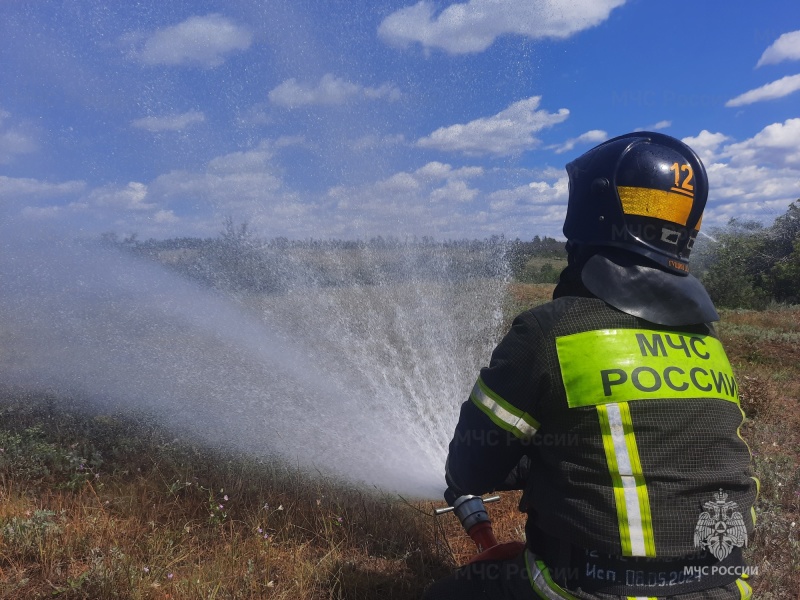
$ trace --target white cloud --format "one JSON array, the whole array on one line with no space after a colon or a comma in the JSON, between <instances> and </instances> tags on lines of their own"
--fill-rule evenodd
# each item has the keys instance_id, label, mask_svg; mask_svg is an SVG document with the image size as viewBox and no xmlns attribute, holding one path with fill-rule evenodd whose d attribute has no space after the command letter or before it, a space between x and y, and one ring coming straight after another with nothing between
<instances>
[{"instance_id":1,"label":"white cloud","mask_svg":"<svg viewBox=\"0 0 800 600\"><path fill-rule=\"evenodd\" d=\"M624 4L626 0L545 0L538 2L527 0L470 0L465 3L454 3L437 14L434 3L424 0L414 5L403 8L387 16L378 28L379 36L392 45L405 46L411 43L419 43L426 48L440 48L451 54L458 54L480 52L486 49L501 35L514 34L536 39L547 38L563 39L599 24L606 20L613 9Z\"/></svg>"},{"instance_id":2,"label":"white cloud","mask_svg":"<svg viewBox=\"0 0 800 600\"><path fill-rule=\"evenodd\" d=\"M431 201L437 203L467 203L472 201L479 195L479 190L469 187L465 181L461 180L450 180L444 186L434 189L430 194Z\"/></svg>"},{"instance_id":3,"label":"white cloud","mask_svg":"<svg viewBox=\"0 0 800 600\"><path fill-rule=\"evenodd\" d=\"M275 154L273 147L275 143L263 140L255 148L245 151L239 151L216 157L209 162L207 171L219 175L227 175L241 173L262 173L273 169L271 162Z\"/></svg>"},{"instance_id":4,"label":"white cloud","mask_svg":"<svg viewBox=\"0 0 800 600\"><path fill-rule=\"evenodd\" d=\"M712 133L706 130L702 130L697 136L683 138L682 141L688 145L699 155L701 159L707 166L716 160L716 154L719 147L722 143L730 139L729 137L721 133Z\"/></svg>"},{"instance_id":5,"label":"white cloud","mask_svg":"<svg viewBox=\"0 0 800 600\"><path fill-rule=\"evenodd\" d=\"M88 196L89 202L94 206L111 208L126 211L147 211L158 207L155 203L150 203L145 201L148 196L148 190L147 185L139 182L130 182L123 188L119 188L112 186L106 186L93 190Z\"/></svg>"},{"instance_id":6,"label":"white cloud","mask_svg":"<svg viewBox=\"0 0 800 600\"><path fill-rule=\"evenodd\" d=\"M51 225L73 229L83 235L92 235L111 230L143 233L148 236L174 233L172 227L180 221L172 210L161 207L150 197L148 185L138 182L131 182L123 186L107 185L89 190L83 181L69 181L58 183L51 183L34 179L0 177L0 196L7 200L0 208L0 221L38 226Z\"/></svg>"},{"instance_id":7,"label":"white cloud","mask_svg":"<svg viewBox=\"0 0 800 600\"><path fill-rule=\"evenodd\" d=\"M20 130L12 129L0 130L0 164L9 164L17 155L33 153L38 150L38 145L31 136Z\"/></svg>"},{"instance_id":8,"label":"white cloud","mask_svg":"<svg viewBox=\"0 0 800 600\"><path fill-rule=\"evenodd\" d=\"M491 218L505 225L505 233L528 240L535 235L546 235L554 237L563 237L561 231L566 213L568 194L568 179L563 171L551 171L545 180L538 180L514 188L497 190L488 195Z\"/></svg>"},{"instance_id":9,"label":"white cloud","mask_svg":"<svg viewBox=\"0 0 800 600\"><path fill-rule=\"evenodd\" d=\"M790 119L782 123L771 124L749 139L738 142L721 133L712 133L705 130L696 136L682 139L700 154L706 164L709 180L709 202L704 215L704 229L723 226L732 218L768 222L786 211L789 204L800 196L800 119Z\"/></svg>"},{"instance_id":10,"label":"white cloud","mask_svg":"<svg viewBox=\"0 0 800 600\"><path fill-rule=\"evenodd\" d=\"M9 164L19 155L32 153L38 150L38 145L33 134L26 127L9 123L10 113L0 108L0 164Z\"/></svg>"},{"instance_id":11,"label":"white cloud","mask_svg":"<svg viewBox=\"0 0 800 600\"><path fill-rule=\"evenodd\" d=\"M50 205L41 207L35 206L26 206L21 208L20 213L21 217L26 220L33 221L54 220L60 217L64 211L64 207L55 205Z\"/></svg>"},{"instance_id":12,"label":"white cloud","mask_svg":"<svg viewBox=\"0 0 800 600\"><path fill-rule=\"evenodd\" d=\"M456 167L447 163L431 162L415 170L396 173L383 180L355 187L338 186L329 190L328 197L333 203L326 220L326 231L335 230L340 234L362 237L388 231L395 235L429 235L438 239L474 237L480 238L501 234L529 239L535 235L561 236L561 229L565 215L568 185L565 171L547 168L541 172L542 179L515 188L485 191L495 173L476 166Z\"/></svg>"},{"instance_id":13,"label":"white cloud","mask_svg":"<svg viewBox=\"0 0 800 600\"><path fill-rule=\"evenodd\" d=\"M512 207L526 209L530 208L534 205L563 204L565 209L568 196L568 177L563 173L552 182L544 181L536 181L510 189L503 189L490 193L489 197L492 208L496 210L508 210Z\"/></svg>"},{"instance_id":14,"label":"white cloud","mask_svg":"<svg viewBox=\"0 0 800 600\"><path fill-rule=\"evenodd\" d=\"M232 215L239 221L247 220L259 235L272 236L306 237L310 231L326 231L328 214L324 212L317 198L307 198L295 191L287 190L273 159L279 150L302 142L300 138L282 137L275 140L264 140L249 150L221 155L211 160L201 170L169 171L148 182L132 182L121 185L106 185L92 189L78 181L53 184L31 179L16 179L0 176L0 198L12 200L0 204L0 220L20 219L52 222L79 230L84 235L96 235L104 231L137 233L143 238L181 235L216 236L225 216Z\"/></svg>"},{"instance_id":15,"label":"white cloud","mask_svg":"<svg viewBox=\"0 0 800 600\"><path fill-rule=\"evenodd\" d=\"M768 223L785 212L789 204L800 196L800 187L797 182L800 174L797 169L777 169L755 165L736 166L731 163L715 163L708 168L709 182L709 203L704 213L703 224L704 229L724 226L732 217L743 221L752 220Z\"/></svg>"},{"instance_id":16,"label":"white cloud","mask_svg":"<svg viewBox=\"0 0 800 600\"><path fill-rule=\"evenodd\" d=\"M203 112L197 111L190 111L185 113L161 116L157 117L153 116L140 118L131 122L131 126L152 132L171 131L179 131L197 123L201 123L205 121L205 116Z\"/></svg>"},{"instance_id":17,"label":"white cloud","mask_svg":"<svg viewBox=\"0 0 800 600\"><path fill-rule=\"evenodd\" d=\"M760 58L756 66L759 67L763 65L778 63L785 60L800 60L800 30L782 34L773 44L766 49Z\"/></svg>"},{"instance_id":18,"label":"white cloud","mask_svg":"<svg viewBox=\"0 0 800 600\"><path fill-rule=\"evenodd\" d=\"M608 132L601 130L590 130L577 137L568 139L560 145L548 146L554 150L557 155L572 150L575 146L590 143L599 143L608 139Z\"/></svg>"},{"instance_id":19,"label":"white cloud","mask_svg":"<svg viewBox=\"0 0 800 600\"><path fill-rule=\"evenodd\" d=\"M53 184L31 179L14 179L0 176L0 197L14 199L13 205L0 206L0 212L6 212L12 217L38 221L58 219L59 224L73 226L88 235L108 230L139 233L143 238L182 235L217 235L224 216L233 215L237 219L250 221L256 231L269 235L286 235L303 236L304 220L299 218L295 224L287 215L299 215L311 209L311 205L301 200L296 193L286 189L273 160L278 149L300 143L297 138L284 137L276 140L264 140L250 150L225 154L212 159L201 171L169 171L146 183L133 181L122 185L106 185L87 190L86 185L78 181Z\"/></svg>"},{"instance_id":20,"label":"white cloud","mask_svg":"<svg viewBox=\"0 0 800 600\"><path fill-rule=\"evenodd\" d=\"M160 224L167 223L165 224L177 223L179 220L172 210L158 210L152 217L154 222Z\"/></svg>"},{"instance_id":21,"label":"white cloud","mask_svg":"<svg viewBox=\"0 0 800 600\"><path fill-rule=\"evenodd\" d=\"M787 119L784 123L775 123L768 126L763 129L753 137L740 143L732 143L725 148L723 156L730 157L732 163L739 165L752 165L756 164L764 166L781 167L789 166L800 169L800 118ZM800 195L800 173L797 188Z\"/></svg>"},{"instance_id":22,"label":"white cloud","mask_svg":"<svg viewBox=\"0 0 800 600\"><path fill-rule=\"evenodd\" d=\"M267 125L275 122L274 116L269 109L268 103L262 102L243 109L237 115L236 120L238 125L244 127L255 125Z\"/></svg>"},{"instance_id":23,"label":"white cloud","mask_svg":"<svg viewBox=\"0 0 800 600\"><path fill-rule=\"evenodd\" d=\"M81 209L77 200L86 189L86 182L76 180L54 183L31 178L17 178L0 175L0 223L15 223L19 221L52 221L60 217L65 211Z\"/></svg>"},{"instance_id":24,"label":"white cloud","mask_svg":"<svg viewBox=\"0 0 800 600\"><path fill-rule=\"evenodd\" d=\"M480 179L485 173L484 168L475 166L455 167L449 164L432 161L413 171L402 171L380 180L359 186L336 186L328 191L327 198L332 204L325 219L327 230L334 229L339 235L368 236L383 231L389 231L394 235L431 235L438 238L463 237L465 231L475 231L472 226L477 218L475 211L481 212L479 200L481 191L469 183L473 180Z\"/></svg>"},{"instance_id":25,"label":"white cloud","mask_svg":"<svg viewBox=\"0 0 800 600\"><path fill-rule=\"evenodd\" d=\"M562 108L556 113L550 113L544 110L537 110L542 96L535 96L514 103L496 115L479 119L463 124L458 124L440 128L415 142L418 147L476 155L485 154L507 155L519 153L537 146L540 141L533 135L538 131L564 121L569 115L569 110Z\"/></svg>"},{"instance_id":26,"label":"white cloud","mask_svg":"<svg viewBox=\"0 0 800 600\"><path fill-rule=\"evenodd\" d=\"M222 212L251 212L256 204L266 202L274 192L280 189L282 185L281 179L268 172L255 172L215 173L210 171L199 173L187 171L172 171L158 177L152 184L153 191L156 196L168 199L183 200L192 199L198 209L208 204Z\"/></svg>"},{"instance_id":27,"label":"white cloud","mask_svg":"<svg viewBox=\"0 0 800 600\"><path fill-rule=\"evenodd\" d=\"M273 162L277 142L263 140L254 149L222 155L211 160L203 171L171 171L156 178L149 187L152 197L162 205L172 202L191 201L195 206L196 212L215 215L217 223L222 221L220 215L233 214L248 218L267 210L288 193L283 190L283 181Z\"/></svg>"},{"instance_id":28,"label":"white cloud","mask_svg":"<svg viewBox=\"0 0 800 600\"><path fill-rule=\"evenodd\" d=\"M479 192L468 185L467 180L479 178L484 175L484 168L471 166L456 168L449 164L433 161L411 172L398 172L386 178L358 188L356 196L362 197L359 205L372 204L373 199L381 199L391 198L395 201L423 205L428 203L455 202L459 203L468 202L476 198ZM345 200L341 207L353 208L353 200Z\"/></svg>"},{"instance_id":29,"label":"white cloud","mask_svg":"<svg viewBox=\"0 0 800 600\"><path fill-rule=\"evenodd\" d=\"M356 99L360 99L396 101L400 98L400 92L394 85L386 83L378 87L368 87L353 83L329 73L324 75L316 85L300 84L294 77L283 82L269 92L268 97L275 104L291 108L299 106L318 105L341 105Z\"/></svg>"},{"instance_id":30,"label":"white cloud","mask_svg":"<svg viewBox=\"0 0 800 600\"><path fill-rule=\"evenodd\" d=\"M393 175L386 179L379 181L374 184L375 191L382 195L387 193L393 195L415 193L423 187L419 179L412 174L404 172L400 172Z\"/></svg>"},{"instance_id":31,"label":"white cloud","mask_svg":"<svg viewBox=\"0 0 800 600\"><path fill-rule=\"evenodd\" d=\"M484 169L481 167L470 167L454 168L450 165L436 161L432 161L415 171L414 175L422 181L435 181L461 179L468 179L478 177L484 174Z\"/></svg>"},{"instance_id":32,"label":"white cloud","mask_svg":"<svg viewBox=\"0 0 800 600\"><path fill-rule=\"evenodd\" d=\"M637 128L633 131L656 131L668 128L672 126L672 121L668 120L662 120L653 124L643 127Z\"/></svg>"},{"instance_id":33,"label":"white cloud","mask_svg":"<svg viewBox=\"0 0 800 600\"><path fill-rule=\"evenodd\" d=\"M746 92L726 102L724 106L733 107L746 105L761 101L776 99L783 97L800 90L800 74L786 76L778 80L752 90Z\"/></svg>"},{"instance_id":34,"label":"white cloud","mask_svg":"<svg viewBox=\"0 0 800 600\"><path fill-rule=\"evenodd\" d=\"M143 64L152 65L197 65L207 68L212 68L221 65L229 54L249 48L254 37L248 28L238 25L226 17L216 13L203 16L193 16L176 25L160 29L151 34L131 55Z\"/></svg>"},{"instance_id":35,"label":"white cloud","mask_svg":"<svg viewBox=\"0 0 800 600\"><path fill-rule=\"evenodd\" d=\"M86 189L86 182L76 180L59 183L52 183L30 178L15 178L0 175L0 197L7 199L16 199L31 200L49 198L56 198L75 195Z\"/></svg>"}]
</instances>

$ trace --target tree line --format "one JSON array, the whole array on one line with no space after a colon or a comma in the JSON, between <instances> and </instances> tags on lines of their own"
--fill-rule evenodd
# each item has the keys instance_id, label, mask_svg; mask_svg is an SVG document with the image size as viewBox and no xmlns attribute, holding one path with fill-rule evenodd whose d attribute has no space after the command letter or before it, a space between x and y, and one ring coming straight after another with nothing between
<instances>
[{"instance_id":1,"label":"tree line","mask_svg":"<svg viewBox=\"0 0 800 600\"><path fill-rule=\"evenodd\" d=\"M283 237L265 239L258 236L246 222L238 224L230 217L225 219L218 237L208 238L185 237L160 240L139 241L134 235L121 239L111 232L101 235L101 242L155 261L194 280L213 287L236 293L280 293L302 286L322 287L352 285L372 285L417 280L455 280L479 277L505 277L508 273L506 256L510 243L500 235L484 239L436 241L429 237L414 237L378 236L363 240L314 239L294 240Z\"/></svg>"},{"instance_id":2,"label":"tree line","mask_svg":"<svg viewBox=\"0 0 800 600\"><path fill-rule=\"evenodd\" d=\"M377 236L364 240L260 238L246 222L239 224L227 217L217 238L184 237L159 240L139 241L135 234L121 239L113 233L103 233L100 241L157 261L191 278L218 288L240 292L280 292L299 285L333 286L356 284L375 284L416 279L455 279L473 277L503 277L526 283L556 283L567 258L564 242L545 236L526 241L495 236L488 238L437 241L430 237ZM761 309L773 302L800 304L800 198L768 227L757 222L732 219L726 227L713 229L699 238L692 253L692 268L718 307Z\"/></svg>"}]
</instances>

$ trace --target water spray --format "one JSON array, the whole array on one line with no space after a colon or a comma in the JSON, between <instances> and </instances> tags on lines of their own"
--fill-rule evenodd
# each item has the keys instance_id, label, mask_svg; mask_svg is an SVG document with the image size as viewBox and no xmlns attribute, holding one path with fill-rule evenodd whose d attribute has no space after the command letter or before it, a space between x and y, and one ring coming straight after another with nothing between
<instances>
[{"instance_id":1,"label":"water spray","mask_svg":"<svg viewBox=\"0 0 800 600\"><path fill-rule=\"evenodd\" d=\"M279 460L361 485L418 498L440 498L445 485L441 470L460 405L501 331L497 279L471 273L458 252L426 250L423 261L414 246L392 249L397 277L381 279L382 251L321 255L318 260L340 261L343 274L356 263L373 284L344 279L335 285L316 284L311 273L298 273L298 284L281 292L232 296L179 276L160 265L107 247L75 242L63 236L30 233L0 223L0 340L0 385L62 400L77 399L101 413L147 415L185 439L194 439L206 446L244 452L267 462Z\"/></svg>"}]
</instances>

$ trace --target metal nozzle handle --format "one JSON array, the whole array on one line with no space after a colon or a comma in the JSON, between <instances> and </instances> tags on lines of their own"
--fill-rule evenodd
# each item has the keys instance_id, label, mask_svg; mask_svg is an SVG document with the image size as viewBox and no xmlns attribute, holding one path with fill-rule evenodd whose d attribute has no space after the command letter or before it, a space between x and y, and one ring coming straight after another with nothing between
<instances>
[{"instance_id":1,"label":"metal nozzle handle","mask_svg":"<svg viewBox=\"0 0 800 600\"><path fill-rule=\"evenodd\" d=\"M436 516L450 512L455 510L455 506L448 506L448 507L437 509L435 509L434 513ZM500 495L497 495L484 498L482 500L484 504L489 503L496 502L500 500Z\"/></svg>"}]
</instances>

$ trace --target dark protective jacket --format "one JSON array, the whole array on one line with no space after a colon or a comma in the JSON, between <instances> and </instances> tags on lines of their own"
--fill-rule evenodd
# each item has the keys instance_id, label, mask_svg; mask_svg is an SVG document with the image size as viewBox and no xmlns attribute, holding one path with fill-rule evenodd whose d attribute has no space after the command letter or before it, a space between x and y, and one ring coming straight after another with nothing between
<instances>
[{"instance_id":1,"label":"dark protective jacket","mask_svg":"<svg viewBox=\"0 0 800 600\"><path fill-rule=\"evenodd\" d=\"M712 327L707 324L678 327L660 326L618 310L579 288L518 316L482 371L468 401L464 403L449 452L445 475L454 495L481 494L503 488L505 479L522 462L527 468L521 509L527 511L526 535L528 548L541 560L532 566L531 577L539 576L539 586L633 596L667 596L730 584L744 570L741 551L753 529L757 482L750 474L750 452L738 431L743 420L735 377Z\"/></svg>"}]
</instances>

